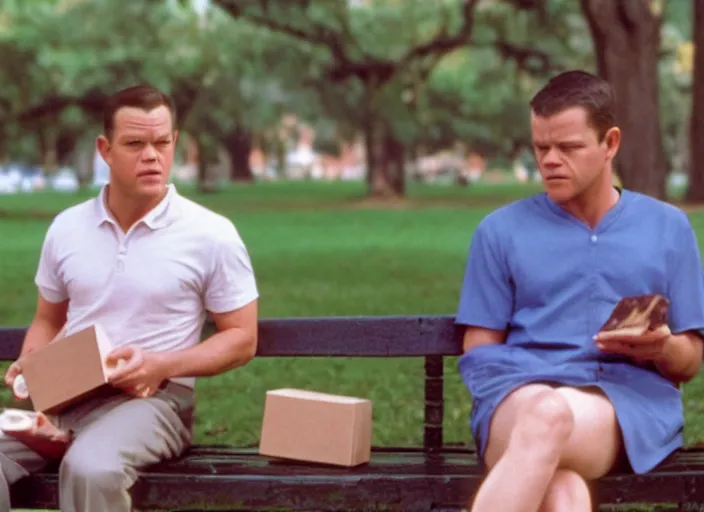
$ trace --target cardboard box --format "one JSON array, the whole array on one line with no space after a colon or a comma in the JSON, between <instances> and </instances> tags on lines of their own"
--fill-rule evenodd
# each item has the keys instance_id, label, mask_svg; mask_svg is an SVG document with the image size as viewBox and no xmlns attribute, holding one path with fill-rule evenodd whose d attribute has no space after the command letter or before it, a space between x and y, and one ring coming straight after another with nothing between
<instances>
[{"instance_id":1,"label":"cardboard box","mask_svg":"<svg viewBox=\"0 0 704 512\"><path fill-rule=\"evenodd\" d=\"M372 429L372 402L366 399L328 394L295 389L279 389L267 391L259 451L266 456L351 467L368 462L370 458Z\"/></svg>"},{"instance_id":2,"label":"cardboard box","mask_svg":"<svg viewBox=\"0 0 704 512\"><path fill-rule=\"evenodd\" d=\"M102 328L97 324L68 336L60 336L47 345L25 356L22 361L22 371L33 407L37 411L49 414L54 414L89 395L106 384L108 369L105 364L105 358L113 348L110 341Z\"/></svg>"}]
</instances>

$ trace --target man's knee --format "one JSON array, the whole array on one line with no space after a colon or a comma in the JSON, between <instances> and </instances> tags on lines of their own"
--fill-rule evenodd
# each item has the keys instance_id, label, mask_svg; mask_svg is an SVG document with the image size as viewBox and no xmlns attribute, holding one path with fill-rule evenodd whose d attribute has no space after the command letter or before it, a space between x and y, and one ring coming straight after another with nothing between
<instances>
[{"instance_id":1,"label":"man's knee","mask_svg":"<svg viewBox=\"0 0 704 512\"><path fill-rule=\"evenodd\" d=\"M546 390L533 397L523 405L517 415L515 424L509 444L509 449L516 449L546 452L552 456L558 455L567 442L574 428L574 416L567 400L558 393L552 390Z\"/></svg>"},{"instance_id":2,"label":"man's knee","mask_svg":"<svg viewBox=\"0 0 704 512\"><path fill-rule=\"evenodd\" d=\"M585 480L578 474L571 470L557 470L549 485L543 502L539 512L559 512L564 510L568 510L576 512L586 512L591 510L591 500L589 488Z\"/></svg>"},{"instance_id":3,"label":"man's knee","mask_svg":"<svg viewBox=\"0 0 704 512\"><path fill-rule=\"evenodd\" d=\"M122 463L116 458L107 459L96 457L82 451L73 451L69 450L63 460L60 467L60 480L65 484L73 483L107 492L124 490L127 485L127 476Z\"/></svg>"}]
</instances>

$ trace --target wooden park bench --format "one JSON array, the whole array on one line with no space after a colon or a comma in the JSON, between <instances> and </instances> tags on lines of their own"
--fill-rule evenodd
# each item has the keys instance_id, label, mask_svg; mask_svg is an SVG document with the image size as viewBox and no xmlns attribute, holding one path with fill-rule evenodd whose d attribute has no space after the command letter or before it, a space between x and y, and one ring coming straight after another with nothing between
<instances>
[{"instance_id":1,"label":"wooden park bench","mask_svg":"<svg viewBox=\"0 0 704 512\"><path fill-rule=\"evenodd\" d=\"M184 457L144 470L132 491L136 508L143 510L368 510L441 511L458 510L465 506L484 476L472 448L447 446L443 442L443 357L461 354L461 334L449 316L373 317L270 319L261 321L258 357L423 357L425 361L425 406L423 447L413 448L373 448L371 463L350 469L276 460L258 455L256 450L227 446L196 445ZM678 503L681 510L704 511L704 450L692 448L680 451L647 476L620 474L607 477L598 482L596 496L599 503ZM55 468L19 481L12 489L13 506L20 508L57 508L57 476ZM0 360L14 360L19 352L25 328L0 328Z\"/></svg>"}]
</instances>

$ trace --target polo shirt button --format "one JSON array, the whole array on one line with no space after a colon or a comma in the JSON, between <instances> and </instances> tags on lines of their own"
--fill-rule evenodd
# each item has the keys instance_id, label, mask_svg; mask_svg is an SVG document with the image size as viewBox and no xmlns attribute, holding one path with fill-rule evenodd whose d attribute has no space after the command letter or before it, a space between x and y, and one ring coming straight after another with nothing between
<instances>
[{"instance_id":1,"label":"polo shirt button","mask_svg":"<svg viewBox=\"0 0 704 512\"><path fill-rule=\"evenodd\" d=\"M591 241L594 243L596 243L598 239L599 238L595 235L592 235L591 237Z\"/></svg>"}]
</instances>

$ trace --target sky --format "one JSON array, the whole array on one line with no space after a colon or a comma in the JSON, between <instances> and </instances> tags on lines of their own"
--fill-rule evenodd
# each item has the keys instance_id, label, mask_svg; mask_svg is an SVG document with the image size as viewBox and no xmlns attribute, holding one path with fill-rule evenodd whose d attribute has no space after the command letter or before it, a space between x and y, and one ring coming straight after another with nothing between
<instances>
[{"instance_id":1,"label":"sky","mask_svg":"<svg viewBox=\"0 0 704 512\"><path fill-rule=\"evenodd\" d=\"M193 7L199 14L203 14L209 5L210 4L210 0L191 0L192 2Z\"/></svg>"}]
</instances>

